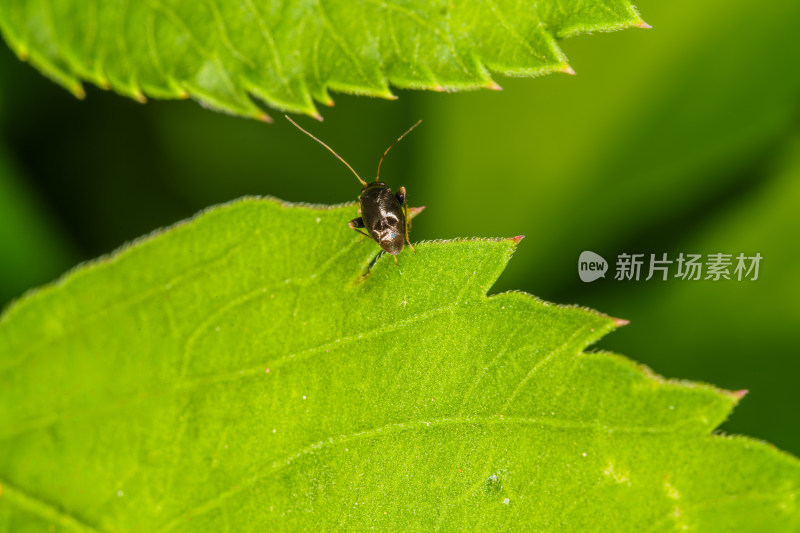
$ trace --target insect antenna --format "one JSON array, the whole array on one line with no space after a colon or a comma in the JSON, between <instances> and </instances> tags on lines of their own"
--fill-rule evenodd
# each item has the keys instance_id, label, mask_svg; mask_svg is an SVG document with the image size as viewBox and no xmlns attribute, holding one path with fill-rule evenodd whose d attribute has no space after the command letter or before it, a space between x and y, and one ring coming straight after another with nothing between
<instances>
[{"instance_id":1,"label":"insect antenna","mask_svg":"<svg viewBox=\"0 0 800 533\"><path fill-rule=\"evenodd\" d=\"M336 157L346 165L353 173L359 181L363 186L367 186L367 184L348 163L331 148L325 143L304 129L300 126L293 120L287 115L285 115L285 118L301 131L319 143L327 149Z\"/></svg>"},{"instance_id":2,"label":"insect antenna","mask_svg":"<svg viewBox=\"0 0 800 533\"><path fill-rule=\"evenodd\" d=\"M423 121L420 119L388 147L381 158L377 170L376 183L379 179L380 169L382 162L391 148L401 140L414 129Z\"/></svg>"}]
</instances>

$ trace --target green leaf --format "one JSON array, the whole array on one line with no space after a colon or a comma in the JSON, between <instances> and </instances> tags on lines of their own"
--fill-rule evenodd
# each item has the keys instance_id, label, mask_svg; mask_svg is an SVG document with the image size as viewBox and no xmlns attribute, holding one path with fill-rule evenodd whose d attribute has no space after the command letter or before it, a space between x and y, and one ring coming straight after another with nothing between
<instances>
[{"instance_id":1,"label":"green leaf","mask_svg":"<svg viewBox=\"0 0 800 533\"><path fill-rule=\"evenodd\" d=\"M533 76L556 71L572 72L556 40L581 33L616 30L634 26L647 27L628 0L593 0L581 2L503 0L451 2L365 0L356 4L343 0L301 2L209 0L194 3L184 0L107 2L68 0L6 0L0 4L0 31L15 53L82 98L82 79L144 102L145 94L157 98L195 98L204 105L228 112L268 120L267 115L251 101L250 94L277 108L317 115L314 100L332 106L329 90L391 98L390 84L403 88L446 90L497 88L489 72L518 76Z\"/></svg>"},{"instance_id":2,"label":"green leaf","mask_svg":"<svg viewBox=\"0 0 800 533\"><path fill-rule=\"evenodd\" d=\"M355 205L330 208L290 205L267 199L246 199L216 208L77 270L15 304L0 321L0 531L40 530L48 526L75 531L293 531L329 529L430 530L699 531L793 531L800 527L800 462L768 445L745 438L709 435L743 395L703 385L667 381L617 355L583 351L622 322L581 308L550 305L521 292L485 296L517 246L519 238L418 243L416 255L405 249L396 264L379 250L346 227Z\"/></svg>"}]
</instances>

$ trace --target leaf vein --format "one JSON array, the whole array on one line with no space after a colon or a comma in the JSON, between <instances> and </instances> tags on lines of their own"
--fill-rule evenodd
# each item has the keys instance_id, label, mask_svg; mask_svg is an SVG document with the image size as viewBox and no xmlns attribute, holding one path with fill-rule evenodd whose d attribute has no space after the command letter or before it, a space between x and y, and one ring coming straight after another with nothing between
<instances>
[{"instance_id":1,"label":"leaf vein","mask_svg":"<svg viewBox=\"0 0 800 533\"><path fill-rule=\"evenodd\" d=\"M104 530L89 524L72 514L38 497L29 494L17 487L4 480L0 479L0 497L20 509L55 523L72 531L83 533L102 533Z\"/></svg>"},{"instance_id":2,"label":"leaf vein","mask_svg":"<svg viewBox=\"0 0 800 533\"><path fill-rule=\"evenodd\" d=\"M575 339L590 329L587 325L575 331L565 343L559 348L548 353L548 355L536 362L530 370L521 380L509 396L503 407L503 410L507 409L516 397L520 394L527 384L540 369L548 364L553 358L562 354L573 348L578 348L574 344ZM566 380L561 386L565 386Z\"/></svg>"},{"instance_id":3,"label":"leaf vein","mask_svg":"<svg viewBox=\"0 0 800 533\"><path fill-rule=\"evenodd\" d=\"M262 14L253 3L253 0L243 0L246 7L254 16L261 32L262 38L266 41L275 64L277 75L282 83L292 90L289 80L285 75L283 65L277 49L276 43L268 26Z\"/></svg>"},{"instance_id":4,"label":"leaf vein","mask_svg":"<svg viewBox=\"0 0 800 533\"><path fill-rule=\"evenodd\" d=\"M165 532L175 528L181 523L181 517L188 514L195 518L219 506L225 501L290 466L299 459L323 449L363 439L389 437L410 430L452 425L503 425L514 424L562 429L639 434L671 434L687 423L685 420L665 427L627 426L605 426L600 424L570 421L547 418L484 416L467 417L441 418L392 423L376 428L369 429L347 435L331 436L308 445L278 460L272 461L267 471L260 473L238 482L229 489L189 510L162 526L158 531Z\"/></svg>"},{"instance_id":5,"label":"leaf vein","mask_svg":"<svg viewBox=\"0 0 800 533\"><path fill-rule=\"evenodd\" d=\"M346 41L337 33L334 26L322 4L322 0L317 0L315 4L321 20L328 34L337 45L344 53L347 58L356 69L361 77L364 83L369 84L369 78L363 69L361 64L357 59L357 57L347 45Z\"/></svg>"},{"instance_id":6,"label":"leaf vein","mask_svg":"<svg viewBox=\"0 0 800 533\"><path fill-rule=\"evenodd\" d=\"M248 57L244 55L235 47L230 39L223 15L219 10L215 0L205 0L218 26L221 39L223 44L231 53L236 58L243 63L254 69L255 65Z\"/></svg>"},{"instance_id":7,"label":"leaf vein","mask_svg":"<svg viewBox=\"0 0 800 533\"><path fill-rule=\"evenodd\" d=\"M61 339L77 333L83 328L106 316L113 311L122 311L169 291L198 275L207 271L209 267L227 259L247 242L246 238L241 242L230 247L219 254L206 260L197 262L195 266L167 281L149 287L129 299L114 303L98 310L79 321L74 322L68 330L63 330L56 334L47 336L35 343L28 344L26 348L20 351L17 357L4 363L0 368L0 375L25 362L29 355ZM7 319L7 315L3 315L2 320Z\"/></svg>"}]
</instances>

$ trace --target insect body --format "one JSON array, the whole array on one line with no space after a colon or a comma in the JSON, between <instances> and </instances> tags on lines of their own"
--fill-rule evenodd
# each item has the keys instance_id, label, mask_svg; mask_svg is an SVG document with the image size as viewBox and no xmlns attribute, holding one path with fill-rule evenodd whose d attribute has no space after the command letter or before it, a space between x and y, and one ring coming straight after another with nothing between
<instances>
[{"instance_id":1,"label":"insect body","mask_svg":"<svg viewBox=\"0 0 800 533\"><path fill-rule=\"evenodd\" d=\"M290 118L285 116L292 124L328 149L352 171L363 186L359 196L361 216L352 220L348 223L349 227L372 239L380 245L383 250L392 255L397 264L396 255L402 251L405 243L416 253L409 239L410 220L408 216L408 210L405 187L401 187L394 195L388 186L379 180L380 167L385 156L393 146L420 124L421 120L415 124L387 148L380 160L375 181L370 183L365 182L348 163L327 145L302 128Z\"/></svg>"},{"instance_id":2,"label":"insect body","mask_svg":"<svg viewBox=\"0 0 800 533\"><path fill-rule=\"evenodd\" d=\"M401 187L397 194L392 194L391 189L381 182L374 182L367 185L362 191L360 196L361 212L362 216L351 221L348 226L358 231L362 228L367 228L368 236L377 242L386 252L395 255L401 251L407 238L407 207L405 197L405 188Z\"/></svg>"}]
</instances>

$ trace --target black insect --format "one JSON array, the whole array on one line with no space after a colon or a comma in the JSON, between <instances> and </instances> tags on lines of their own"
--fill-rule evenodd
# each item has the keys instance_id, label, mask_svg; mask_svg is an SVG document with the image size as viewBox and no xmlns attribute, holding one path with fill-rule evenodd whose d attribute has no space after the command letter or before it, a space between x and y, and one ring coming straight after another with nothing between
<instances>
[{"instance_id":1,"label":"black insect","mask_svg":"<svg viewBox=\"0 0 800 533\"><path fill-rule=\"evenodd\" d=\"M405 187L400 187L397 193L393 194L390 188L384 183L379 180L380 167L385 157L391 148L421 123L421 119L388 147L379 161L375 182L366 183L347 162L325 143L301 127L289 117L285 117L296 127L326 148L349 168L364 187L359 196L361 216L352 220L348 223L349 227L372 239L380 245L382 249L393 256L397 264L397 256L402 250L406 242L415 254L416 252L409 239L410 221L408 217L408 210ZM368 233L362 230L366 229Z\"/></svg>"}]
</instances>

